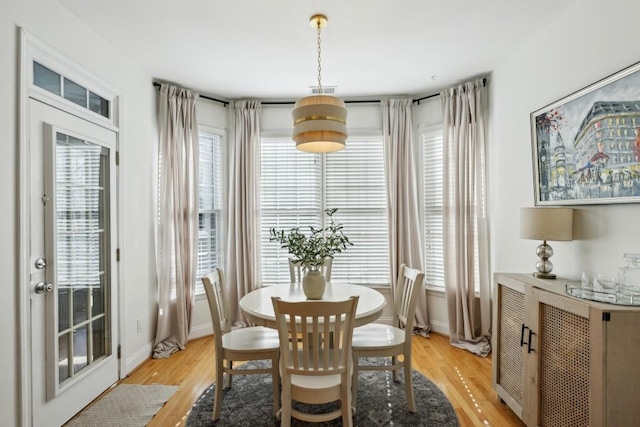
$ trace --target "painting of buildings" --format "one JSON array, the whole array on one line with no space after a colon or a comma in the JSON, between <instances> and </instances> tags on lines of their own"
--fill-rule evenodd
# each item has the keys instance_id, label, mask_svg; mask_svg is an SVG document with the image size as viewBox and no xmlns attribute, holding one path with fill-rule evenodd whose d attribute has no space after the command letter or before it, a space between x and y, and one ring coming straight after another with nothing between
<instances>
[{"instance_id":1,"label":"painting of buildings","mask_svg":"<svg viewBox=\"0 0 640 427\"><path fill-rule=\"evenodd\" d=\"M536 197L536 204L544 205L640 202L640 71L636 65L532 114L532 125Z\"/></svg>"}]
</instances>

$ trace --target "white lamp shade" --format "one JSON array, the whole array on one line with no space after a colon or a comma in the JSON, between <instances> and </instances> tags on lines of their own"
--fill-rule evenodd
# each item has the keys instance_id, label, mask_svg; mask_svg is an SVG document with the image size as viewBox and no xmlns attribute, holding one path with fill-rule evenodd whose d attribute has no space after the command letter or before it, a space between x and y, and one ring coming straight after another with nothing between
<instances>
[{"instance_id":1,"label":"white lamp shade","mask_svg":"<svg viewBox=\"0 0 640 427\"><path fill-rule=\"evenodd\" d=\"M521 208L520 217L520 237L526 239L550 241L570 241L573 237L573 209L569 208L547 208L535 207L533 208Z\"/></svg>"},{"instance_id":2,"label":"white lamp shade","mask_svg":"<svg viewBox=\"0 0 640 427\"><path fill-rule=\"evenodd\" d=\"M332 96L324 95L315 95L302 98L296 102L292 115L294 123L293 139L296 143L296 148L302 151L321 153L338 151L345 148L347 133L346 123L347 113L344 101Z\"/></svg>"}]
</instances>

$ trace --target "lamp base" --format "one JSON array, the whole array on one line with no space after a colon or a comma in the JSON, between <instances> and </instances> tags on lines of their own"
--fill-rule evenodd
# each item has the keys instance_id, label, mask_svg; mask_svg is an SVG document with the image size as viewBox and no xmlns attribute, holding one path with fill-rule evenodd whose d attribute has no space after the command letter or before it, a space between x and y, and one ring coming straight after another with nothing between
<instances>
[{"instance_id":1,"label":"lamp base","mask_svg":"<svg viewBox=\"0 0 640 427\"><path fill-rule=\"evenodd\" d=\"M540 257L536 264L537 272L532 273L534 277L544 279L555 279L556 275L550 272L553 270L553 264L549 259L553 254L553 249L549 246L545 240L542 244L537 247L536 254Z\"/></svg>"}]
</instances>

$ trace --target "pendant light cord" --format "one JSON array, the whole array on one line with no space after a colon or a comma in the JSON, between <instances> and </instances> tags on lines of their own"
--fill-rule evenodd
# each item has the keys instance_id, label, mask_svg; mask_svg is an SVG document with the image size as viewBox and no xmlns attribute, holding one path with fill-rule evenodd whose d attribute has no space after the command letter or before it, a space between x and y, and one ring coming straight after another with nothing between
<instances>
[{"instance_id":1,"label":"pendant light cord","mask_svg":"<svg viewBox=\"0 0 640 427\"><path fill-rule=\"evenodd\" d=\"M321 23L319 19L317 21L317 42L318 48L317 46L318 60L318 93L321 94L323 93L322 89L321 80Z\"/></svg>"}]
</instances>

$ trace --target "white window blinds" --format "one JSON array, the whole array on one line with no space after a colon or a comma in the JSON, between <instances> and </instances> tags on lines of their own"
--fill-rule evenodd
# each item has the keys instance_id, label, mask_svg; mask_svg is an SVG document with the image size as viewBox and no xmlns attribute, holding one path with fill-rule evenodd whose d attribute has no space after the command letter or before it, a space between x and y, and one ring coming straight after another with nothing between
<instances>
[{"instance_id":1,"label":"white window blinds","mask_svg":"<svg viewBox=\"0 0 640 427\"><path fill-rule=\"evenodd\" d=\"M280 249L278 243L269 241L269 231L271 227L285 230L298 225L306 235L309 225L323 226L326 218L324 208L339 208L333 219L344 225L344 232L354 245L349 247L345 253L336 255L332 269L332 280L354 283L389 284L387 219L382 140L380 135L350 137L345 150L325 155L312 154L296 151L289 137L263 137L261 151L261 221L262 277L264 283L289 282L288 261L289 255L286 250Z\"/></svg>"},{"instance_id":2,"label":"white window blinds","mask_svg":"<svg viewBox=\"0 0 640 427\"><path fill-rule=\"evenodd\" d=\"M349 137L346 149L327 155L325 160L326 208L340 208L334 216L335 220L343 224L345 233L354 245L349 247L346 253L336 255L332 268L332 280L360 284L389 284L389 261L388 222L382 139L381 136L369 137Z\"/></svg>"},{"instance_id":3,"label":"white window blinds","mask_svg":"<svg viewBox=\"0 0 640 427\"><path fill-rule=\"evenodd\" d=\"M424 220L425 258L425 282L428 286L437 287L444 287L443 227L443 133L441 128L427 130L422 134L424 163Z\"/></svg>"},{"instance_id":4,"label":"white window blinds","mask_svg":"<svg viewBox=\"0 0 640 427\"><path fill-rule=\"evenodd\" d=\"M261 207L260 227L262 258L262 279L264 283L286 282L290 281L288 266L288 252L280 247L278 243L269 240L271 227L287 230L298 225L305 232L309 226L319 227L321 225L322 199L320 174L321 170L320 163L321 159L319 155L299 151L295 149L290 137L268 138L262 137L261 142Z\"/></svg>"},{"instance_id":5,"label":"white window blinds","mask_svg":"<svg viewBox=\"0 0 640 427\"><path fill-rule=\"evenodd\" d=\"M221 220L222 216L222 139L220 135L204 133L200 133L199 140L199 223L198 246L198 253L196 281L196 294L205 292L200 278L222 264L222 246L221 238L222 224Z\"/></svg>"},{"instance_id":6,"label":"white window blinds","mask_svg":"<svg viewBox=\"0 0 640 427\"><path fill-rule=\"evenodd\" d=\"M59 288L100 288L105 272L104 262L108 249L105 245L105 233L109 232L104 213L107 201L105 194L108 190L104 187L109 183L105 179L108 173L108 149L62 133L56 132L56 192L57 268L57 284Z\"/></svg>"}]
</instances>

